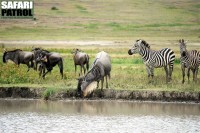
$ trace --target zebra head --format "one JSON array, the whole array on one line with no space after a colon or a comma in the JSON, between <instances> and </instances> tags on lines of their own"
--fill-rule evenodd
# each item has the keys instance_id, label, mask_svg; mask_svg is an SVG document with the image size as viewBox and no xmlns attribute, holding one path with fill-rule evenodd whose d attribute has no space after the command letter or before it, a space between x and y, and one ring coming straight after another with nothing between
<instances>
[{"instance_id":1,"label":"zebra head","mask_svg":"<svg viewBox=\"0 0 200 133\"><path fill-rule=\"evenodd\" d=\"M128 54L131 55L136 53L140 53L139 52L141 48L142 47L150 49L150 45L145 41L141 39L137 40L136 41L132 47L133 48L129 49Z\"/></svg>"},{"instance_id":2,"label":"zebra head","mask_svg":"<svg viewBox=\"0 0 200 133\"><path fill-rule=\"evenodd\" d=\"M186 56L187 52L186 46L186 42L184 42L184 39L180 39L179 41L180 45L180 52L181 56L184 56L182 57Z\"/></svg>"}]
</instances>

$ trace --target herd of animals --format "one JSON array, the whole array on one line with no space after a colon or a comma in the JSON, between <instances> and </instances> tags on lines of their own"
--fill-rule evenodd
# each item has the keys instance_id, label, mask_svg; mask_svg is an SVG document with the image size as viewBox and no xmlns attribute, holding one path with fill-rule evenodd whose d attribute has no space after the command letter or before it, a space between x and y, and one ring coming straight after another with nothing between
<instances>
[{"instance_id":1,"label":"herd of animals","mask_svg":"<svg viewBox=\"0 0 200 133\"><path fill-rule=\"evenodd\" d=\"M74 49L72 52L73 56L75 69L75 74L77 65L81 66L81 74L82 76L82 68L84 71L84 76L79 77L77 90L81 93L87 86L93 82L97 82L97 89L101 80L101 89L103 89L104 77L106 80L106 88L108 88L108 78L110 78L111 66L111 59L108 53L102 51L97 54L94 61L91 66L89 71L89 55L84 52L78 49ZM62 79L63 77L63 59L59 53L54 52L50 52L46 50L39 48L33 48L31 52L23 51L18 49L11 51L5 51L3 55L3 61L5 64L8 60L12 60L16 65L22 64L26 64L28 67L28 72L31 67L39 71L39 76L45 77L46 74L52 70L54 66L58 65ZM171 49L167 48L162 49L158 51L152 50L149 44L144 40L140 39L135 41L135 42L131 49L128 50L128 54L130 55L138 53L142 58L146 66L148 77L150 82L150 77L154 78L154 68L164 67L166 74L166 83L168 83L171 79L174 65L175 55ZM182 78L182 83L186 82L185 81L185 70L187 70L188 81L189 80L190 74L190 69L193 73L193 80L196 81L197 79L198 69L200 62L200 53L196 50L187 51L186 47L186 43L183 39L179 40L180 48L180 58L183 80ZM87 73L85 72L87 68Z\"/></svg>"}]
</instances>

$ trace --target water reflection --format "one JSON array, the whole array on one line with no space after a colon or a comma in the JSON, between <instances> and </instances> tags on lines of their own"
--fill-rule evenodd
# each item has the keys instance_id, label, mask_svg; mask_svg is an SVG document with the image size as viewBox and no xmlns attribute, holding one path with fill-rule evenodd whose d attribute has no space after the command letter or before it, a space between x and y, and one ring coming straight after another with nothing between
<instances>
[{"instance_id":1,"label":"water reflection","mask_svg":"<svg viewBox=\"0 0 200 133\"><path fill-rule=\"evenodd\" d=\"M116 101L90 101L84 100L76 101L78 100L70 101L54 101L32 100L0 100L0 133L4 133L13 132L17 133L38 132L59 132L64 133L68 132L93 133L106 133L104 132L113 133L119 133L123 132L132 133L138 133L142 132L149 133L158 132L163 133L170 132L168 133L186 132L190 133L200 132L200 104L169 103L162 103L140 102Z\"/></svg>"},{"instance_id":2,"label":"water reflection","mask_svg":"<svg viewBox=\"0 0 200 133\"><path fill-rule=\"evenodd\" d=\"M10 112L28 112L47 113L51 113L72 114L76 114L97 115L157 115L155 116L162 115L167 115L171 116L178 115L200 115L200 105L198 104L176 103L162 103L142 102L120 101L91 101L85 100L63 101L55 101L33 100L21 100L17 99L19 100L0 100L0 113L5 112L9 113Z\"/></svg>"}]
</instances>

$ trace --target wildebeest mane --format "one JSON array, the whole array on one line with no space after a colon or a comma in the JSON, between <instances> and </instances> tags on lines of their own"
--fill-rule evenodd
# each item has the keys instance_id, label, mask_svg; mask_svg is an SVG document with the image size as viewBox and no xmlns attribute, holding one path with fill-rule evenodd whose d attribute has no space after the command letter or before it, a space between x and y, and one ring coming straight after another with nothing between
<instances>
[{"instance_id":1,"label":"wildebeest mane","mask_svg":"<svg viewBox=\"0 0 200 133\"><path fill-rule=\"evenodd\" d=\"M12 52L23 51L20 49L16 49L11 51L6 51L8 52Z\"/></svg>"},{"instance_id":2,"label":"wildebeest mane","mask_svg":"<svg viewBox=\"0 0 200 133\"><path fill-rule=\"evenodd\" d=\"M35 51L39 50L44 51L48 53L51 53L47 50L45 50L41 48L37 47L36 49L35 47L32 51L36 50Z\"/></svg>"}]
</instances>

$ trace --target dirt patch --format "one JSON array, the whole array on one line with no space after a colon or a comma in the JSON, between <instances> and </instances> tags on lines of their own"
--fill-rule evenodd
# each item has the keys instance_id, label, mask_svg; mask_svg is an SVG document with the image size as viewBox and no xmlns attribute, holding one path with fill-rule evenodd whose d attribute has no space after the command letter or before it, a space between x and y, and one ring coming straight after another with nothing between
<instances>
[{"instance_id":1,"label":"dirt patch","mask_svg":"<svg viewBox=\"0 0 200 133\"><path fill-rule=\"evenodd\" d=\"M43 93L44 89L39 89L24 87L0 87L0 98L8 98L6 97L15 98L41 98Z\"/></svg>"},{"instance_id":2,"label":"dirt patch","mask_svg":"<svg viewBox=\"0 0 200 133\"><path fill-rule=\"evenodd\" d=\"M89 97L83 99L117 99L131 100L150 101L156 101L175 102L177 101L182 102L194 102L199 103L200 101L200 92L185 92L165 91L141 91L121 90L106 89L102 90L98 89L93 92L93 94ZM74 99L82 99L81 97L77 95L77 90L73 89L67 90L63 90L59 92L56 92L48 96L48 98L44 97L44 93L46 89L42 88L38 88L18 87L0 87L0 98L35 98L44 99L55 100Z\"/></svg>"}]
</instances>

